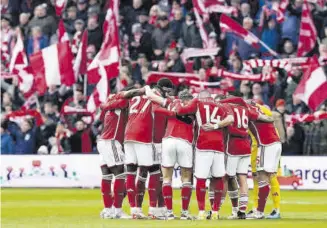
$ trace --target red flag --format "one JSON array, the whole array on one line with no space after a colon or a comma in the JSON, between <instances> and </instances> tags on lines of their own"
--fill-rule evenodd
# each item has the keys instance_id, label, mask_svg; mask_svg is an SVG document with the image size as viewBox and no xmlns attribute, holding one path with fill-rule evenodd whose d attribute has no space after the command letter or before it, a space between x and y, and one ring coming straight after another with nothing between
<instances>
[{"instance_id":1,"label":"red flag","mask_svg":"<svg viewBox=\"0 0 327 228\"><path fill-rule=\"evenodd\" d=\"M199 81L199 77L197 74L187 73L177 73L155 72L149 72L147 76L147 78L146 83L149 84L157 83L158 81L159 80L164 77L170 79L175 86L179 85L180 83L184 83L189 84L191 80L192 81Z\"/></svg>"},{"instance_id":2,"label":"red flag","mask_svg":"<svg viewBox=\"0 0 327 228\"><path fill-rule=\"evenodd\" d=\"M309 60L310 62L309 66L304 73L303 77L293 95L299 98L309 106L312 110L316 110L322 102L323 103L327 98L327 77L324 72L322 67L320 67L318 60L316 56L315 56Z\"/></svg>"},{"instance_id":3,"label":"red flag","mask_svg":"<svg viewBox=\"0 0 327 228\"><path fill-rule=\"evenodd\" d=\"M194 8L194 11L197 23L199 27L199 30L203 45L203 48L207 48L208 46L208 36L207 32L204 27L202 19L198 12L196 8Z\"/></svg>"},{"instance_id":4,"label":"red flag","mask_svg":"<svg viewBox=\"0 0 327 228\"><path fill-rule=\"evenodd\" d=\"M81 74L86 74L87 70L87 53L86 53L88 42L88 32L86 29L83 33L82 39L78 49L77 55L75 59L74 66L75 79L77 79L78 75Z\"/></svg>"},{"instance_id":5,"label":"red flag","mask_svg":"<svg viewBox=\"0 0 327 228\"><path fill-rule=\"evenodd\" d=\"M55 7L56 15L60 17L62 13L62 12L65 8L67 3L67 0L55 0Z\"/></svg>"},{"instance_id":6,"label":"red flag","mask_svg":"<svg viewBox=\"0 0 327 228\"><path fill-rule=\"evenodd\" d=\"M204 0L192 0L193 6L195 11L196 9L200 15L204 14L208 13L207 12L206 8L204 4Z\"/></svg>"},{"instance_id":7,"label":"red flag","mask_svg":"<svg viewBox=\"0 0 327 228\"><path fill-rule=\"evenodd\" d=\"M12 51L12 55L10 61L9 68L10 72L17 75L18 76L19 84L19 88L26 98L33 94L34 82L34 77L32 73L32 70L28 65L27 57L25 51L22 37L20 33L18 33L16 43Z\"/></svg>"},{"instance_id":8,"label":"red flag","mask_svg":"<svg viewBox=\"0 0 327 228\"><path fill-rule=\"evenodd\" d=\"M278 6L278 9L276 10L277 12L277 21L278 23L282 23L284 21L285 17L285 15L286 9L289 4L289 0L281 0Z\"/></svg>"},{"instance_id":9,"label":"red flag","mask_svg":"<svg viewBox=\"0 0 327 228\"><path fill-rule=\"evenodd\" d=\"M99 105L106 102L110 92L109 85L108 77L106 73L106 71L103 66L99 65L99 72L101 76L101 78L97 84L93 92L89 98L88 101L87 106L87 110L92 113L94 113Z\"/></svg>"},{"instance_id":10,"label":"red flag","mask_svg":"<svg viewBox=\"0 0 327 228\"><path fill-rule=\"evenodd\" d=\"M72 62L73 61L73 57L70 46L68 40L66 42L55 44L43 49L40 51L30 56L30 63L33 70L35 74L35 82L38 86L36 88L39 94L43 94L46 90L47 86L52 85L59 85L63 84L68 86L72 86L75 82L75 80Z\"/></svg>"},{"instance_id":11,"label":"red flag","mask_svg":"<svg viewBox=\"0 0 327 228\"><path fill-rule=\"evenodd\" d=\"M107 12L106 19L104 23L104 36L105 38L103 42L100 50L93 60L89 66L87 71L88 77L88 82L92 84L96 84L101 78L99 71L99 66L102 65L106 72L108 79L117 77L119 73L119 63L120 55L119 48L118 29L114 15L112 10L110 8Z\"/></svg>"},{"instance_id":12,"label":"red flag","mask_svg":"<svg viewBox=\"0 0 327 228\"><path fill-rule=\"evenodd\" d=\"M303 4L302 11L301 21L299 37L298 48L297 56L302 57L300 56L304 56L314 48L315 46L316 41L317 37L317 32L311 16L311 13L309 8L309 4L306 0Z\"/></svg>"},{"instance_id":13,"label":"red flag","mask_svg":"<svg viewBox=\"0 0 327 228\"><path fill-rule=\"evenodd\" d=\"M69 37L67 32L66 31L63 20L61 18L59 21L57 33L58 37L58 41L59 43L62 42L69 41Z\"/></svg>"},{"instance_id":14,"label":"red flag","mask_svg":"<svg viewBox=\"0 0 327 228\"><path fill-rule=\"evenodd\" d=\"M232 32L236 34L238 36L242 38L249 44L256 48L257 48L261 47L259 45L260 41L252 32L248 31L245 29L238 23L231 18L224 14L221 14L220 21L220 26L223 32Z\"/></svg>"}]
</instances>

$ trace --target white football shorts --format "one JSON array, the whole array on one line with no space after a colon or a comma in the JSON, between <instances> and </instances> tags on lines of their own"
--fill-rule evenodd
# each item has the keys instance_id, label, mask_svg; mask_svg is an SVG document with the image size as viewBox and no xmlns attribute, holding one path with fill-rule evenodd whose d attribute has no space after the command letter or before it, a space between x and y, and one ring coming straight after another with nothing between
<instances>
[{"instance_id":1,"label":"white football shorts","mask_svg":"<svg viewBox=\"0 0 327 228\"><path fill-rule=\"evenodd\" d=\"M112 167L118 165L123 165L124 163L124 159L125 155L122 149L122 146L119 141L115 140L111 140L99 139L97 142L97 147L100 157L100 161L101 165L107 165L108 167Z\"/></svg>"},{"instance_id":2,"label":"white football shorts","mask_svg":"<svg viewBox=\"0 0 327 228\"><path fill-rule=\"evenodd\" d=\"M155 158L155 150L153 149L154 145L150 143L148 144L138 142L126 142L124 143L125 155L125 163L126 165L130 164L134 164L140 166L151 166L154 164Z\"/></svg>"},{"instance_id":3,"label":"white football shorts","mask_svg":"<svg viewBox=\"0 0 327 228\"><path fill-rule=\"evenodd\" d=\"M247 175L250 163L251 158L249 154L249 156L236 156L226 155L227 159L226 160L226 172L228 176L234 176L237 174L242 174Z\"/></svg>"},{"instance_id":4,"label":"white football shorts","mask_svg":"<svg viewBox=\"0 0 327 228\"><path fill-rule=\"evenodd\" d=\"M162 144L162 164L160 164L164 167L174 167L176 163L181 167L186 168L192 168L193 164L193 152L192 145L188 142L184 140L176 138L164 138Z\"/></svg>"},{"instance_id":5,"label":"white football shorts","mask_svg":"<svg viewBox=\"0 0 327 228\"><path fill-rule=\"evenodd\" d=\"M197 178L206 179L210 177L210 176L215 177L223 177L225 174L225 156L223 152L204 151L196 149L195 156L195 174L194 174Z\"/></svg>"},{"instance_id":6,"label":"white football shorts","mask_svg":"<svg viewBox=\"0 0 327 228\"><path fill-rule=\"evenodd\" d=\"M274 144L267 146L260 146L258 147L257 160L257 171L265 171L269 173L274 173L278 171L278 167L279 163L281 157L282 147L281 143L274 143Z\"/></svg>"}]
</instances>

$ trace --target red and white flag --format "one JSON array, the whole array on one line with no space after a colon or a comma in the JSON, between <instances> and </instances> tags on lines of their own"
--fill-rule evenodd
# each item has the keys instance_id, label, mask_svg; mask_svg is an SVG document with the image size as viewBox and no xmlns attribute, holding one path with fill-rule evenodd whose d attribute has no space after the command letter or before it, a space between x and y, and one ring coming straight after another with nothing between
<instances>
[{"instance_id":1,"label":"red and white flag","mask_svg":"<svg viewBox=\"0 0 327 228\"><path fill-rule=\"evenodd\" d=\"M306 1L304 1L302 9L301 23L300 28L297 56L301 57L306 55L309 52L315 47L317 37L317 33L311 14L309 6L309 3Z\"/></svg>"},{"instance_id":2,"label":"red and white flag","mask_svg":"<svg viewBox=\"0 0 327 228\"><path fill-rule=\"evenodd\" d=\"M87 70L87 53L86 53L88 42L88 32L85 28L85 30L83 33L82 39L78 49L77 55L75 59L74 65L73 67L75 75L75 79L77 80L78 76L81 74L86 74Z\"/></svg>"},{"instance_id":3,"label":"red and white flag","mask_svg":"<svg viewBox=\"0 0 327 228\"><path fill-rule=\"evenodd\" d=\"M62 13L62 12L65 8L67 3L67 0L55 0L55 7L56 15L60 17Z\"/></svg>"},{"instance_id":4,"label":"red and white flag","mask_svg":"<svg viewBox=\"0 0 327 228\"><path fill-rule=\"evenodd\" d=\"M192 0L193 6L195 11L196 9L200 15L206 14L207 12L207 10L204 3L204 0Z\"/></svg>"},{"instance_id":5,"label":"red and white flag","mask_svg":"<svg viewBox=\"0 0 327 228\"><path fill-rule=\"evenodd\" d=\"M315 110L319 107L320 104L327 100L327 77L322 67L320 67L318 60L316 56L315 56L310 59L311 63L310 65L304 73L303 77L294 93L294 96L300 99L307 104L310 109Z\"/></svg>"},{"instance_id":6,"label":"red and white flag","mask_svg":"<svg viewBox=\"0 0 327 228\"><path fill-rule=\"evenodd\" d=\"M73 61L73 57L70 46L68 40L66 42L55 44L43 49L40 51L30 56L30 63L35 75L35 82L38 86L36 88L40 95L46 92L47 86L52 85L59 85L63 84L68 86L72 86L75 82L75 80L72 61Z\"/></svg>"},{"instance_id":7,"label":"red and white flag","mask_svg":"<svg viewBox=\"0 0 327 228\"><path fill-rule=\"evenodd\" d=\"M18 33L16 43L12 51L12 55L10 61L9 68L10 72L17 75L19 83L18 86L20 90L24 95L26 97L28 97L34 93L33 89L34 83L34 77L32 71L32 70L29 65L28 67L28 62L24 47L23 41L22 37L20 33Z\"/></svg>"},{"instance_id":8,"label":"red and white flag","mask_svg":"<svg viewBox=\"0 0 327 228\"><path fill-rule=\"evenodd\" d=\"M204 5L208 12L211 13L215 12L218 13L222 13L232 15L236 17L237 17L238 13L238 11L236 7L232 6L225 5L225 1L223 0L205 0L204 3Z\"/></svg>"},{"instance_id":9,"label":"red and white flag","mask_svg":"<svg viewBox=\"0 0 327 228\"><path fill-rule=\"evenodd\" d=\"M208 37L209 39L207 32L204 27L202 19L198 12L198 11L195 7L194 9L194 13L196 18L197 24L199 28L200 35L202 40L202 44L203 48L207 48L208 46L208 42L209 44Z\"/></svg>"},{"instance_id":10,"label":"red and white flag","mask_svg":"<svg viewBox=\"0 0 327 228\"><path fill-rule=\"evenodd\" d=\"M220 19L220 26L222 31L225 32L230 32L234 33L238 36L242 38L249 44L256 48L257 48L261 47L259 45L260 41L252 32L248 31L242 27L239 23L235 21L231 18L224 14L221 14Z\"/></svg>"},{"instance_id":11,"label":"red and white flag","mask_svg":"<svg viewBox=\"0 0 327 228\"><path fill-rule=\"evenodd\" d=\"M58 39L59 44L61 42L69 41L69 37L67 32L66 31L63 20L61 18L59 21L57 33Z\"/></svg>"},{"instance_id":12,"label":"red and white flag","mask_svg":"<svg viewBox=\"0 0 327 228\"><path fill-rule=\"evenodd\" d=\"M96 110L100 105L100 104L105 103L109 95L110 91L109 86L109 82L108 77L106 71L103 66L99 65L99 72L101 76L101 79L100 79L88 100L87 106L87 110L92 113L94 113Z\"/></svg>"},{"instance_id":13,"label":"red and white flag","mask_svg":"<svg viewBox=\"0 0 327 228\"><path fill-rule=\"evenodd\" d=\"M289 0L281 0L276 11L277 17L277 21L278 23L282 23L284 21L285 17L285 15L286 9L289 4Z\"/></svg>"},{"instance_id":14,"label":"red and white flag","mask_svg":"<svg viewBox=\"0 0 327 228\"><path fill-rule=\"evenodd\" d=\"M88 77L88 83L92 84L96 84L101 78L100 72L99 71L100 65L103 66L106 72L108 79L114 78L118 76L119 72L119 63L120 55L119 48L118 29L114 15L113 11L110 9L108 9L105 22L103 28L105 38L103 42L100 50L91 63L88 67L87 71Z\"/></svg>"}]
</instances>

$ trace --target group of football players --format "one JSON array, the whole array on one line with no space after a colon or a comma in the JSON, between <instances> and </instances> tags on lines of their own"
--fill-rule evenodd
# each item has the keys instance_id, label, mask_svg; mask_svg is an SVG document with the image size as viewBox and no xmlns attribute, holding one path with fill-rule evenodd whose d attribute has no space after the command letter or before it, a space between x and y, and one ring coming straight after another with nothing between
<instances>
[{"instance_id":1,"label":"group of football players","mask_svg":"<svg viewBox=\"0 0 327 228\"><path fill-rule=\"evenodd\" d=\"M199 213L197 219L218 219L221 206L227 193L232 203L232 214L229 219L264 218L264 210L271 187L273 191L275 209L268 217L273 218L279 218L280 214L279 209L280 193L276 174L281 153L281 144L268 108L250 101L245 101L241 98L232 96L212 95L206 90L201 91L196 97L187 91L180 92L177 97L172 97L173 85L169 79L163 78L152 88L146 86L140 89L132 89L110 95L106 103L101 105L101 118L104 124L103 131L97 145L101 160L102 181L101 186L104 208L99 215L103 218L125 218L142 219L147 218L142 211L143 200L148 179L149 208L148 217L155 219L176 219L173 210L173 199L172 178L175 165L179 165L181 172L181 194L182 208L180 219L185 220L193 219L188 210L193 188L192 180L194 175L196 179L196 186L195 190ZM250 162L252 167L254 186L255 201L253 210L246 214L248 199L247 173ZM122 203L126 194L131 208L130 215L125 214L122 210ZM207 185L209 179L209 196L211 207L211 214L205 212ZM111 183L114 178L113 189Z\"/></svg>"}]
</instances>

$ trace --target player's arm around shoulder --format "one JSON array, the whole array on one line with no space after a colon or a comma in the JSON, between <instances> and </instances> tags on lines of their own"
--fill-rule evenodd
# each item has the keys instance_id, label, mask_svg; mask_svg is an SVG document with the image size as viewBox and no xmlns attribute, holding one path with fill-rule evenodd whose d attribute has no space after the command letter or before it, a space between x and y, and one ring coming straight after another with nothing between
<instances>
[{"instance_id":1,"label":"player's arm around shoulder","mask_svg":"<svg viewBox=\"0 0 327 228\"><path fill-rule=\"evenodd\" d=\"M189 103L182 106L182 104L180 103L176 104L176 113L177 115L181 115L182 117L182 115L195 114L197 110L198 106L198 99L192 99Z\"/></svg>"}]
</instances>

